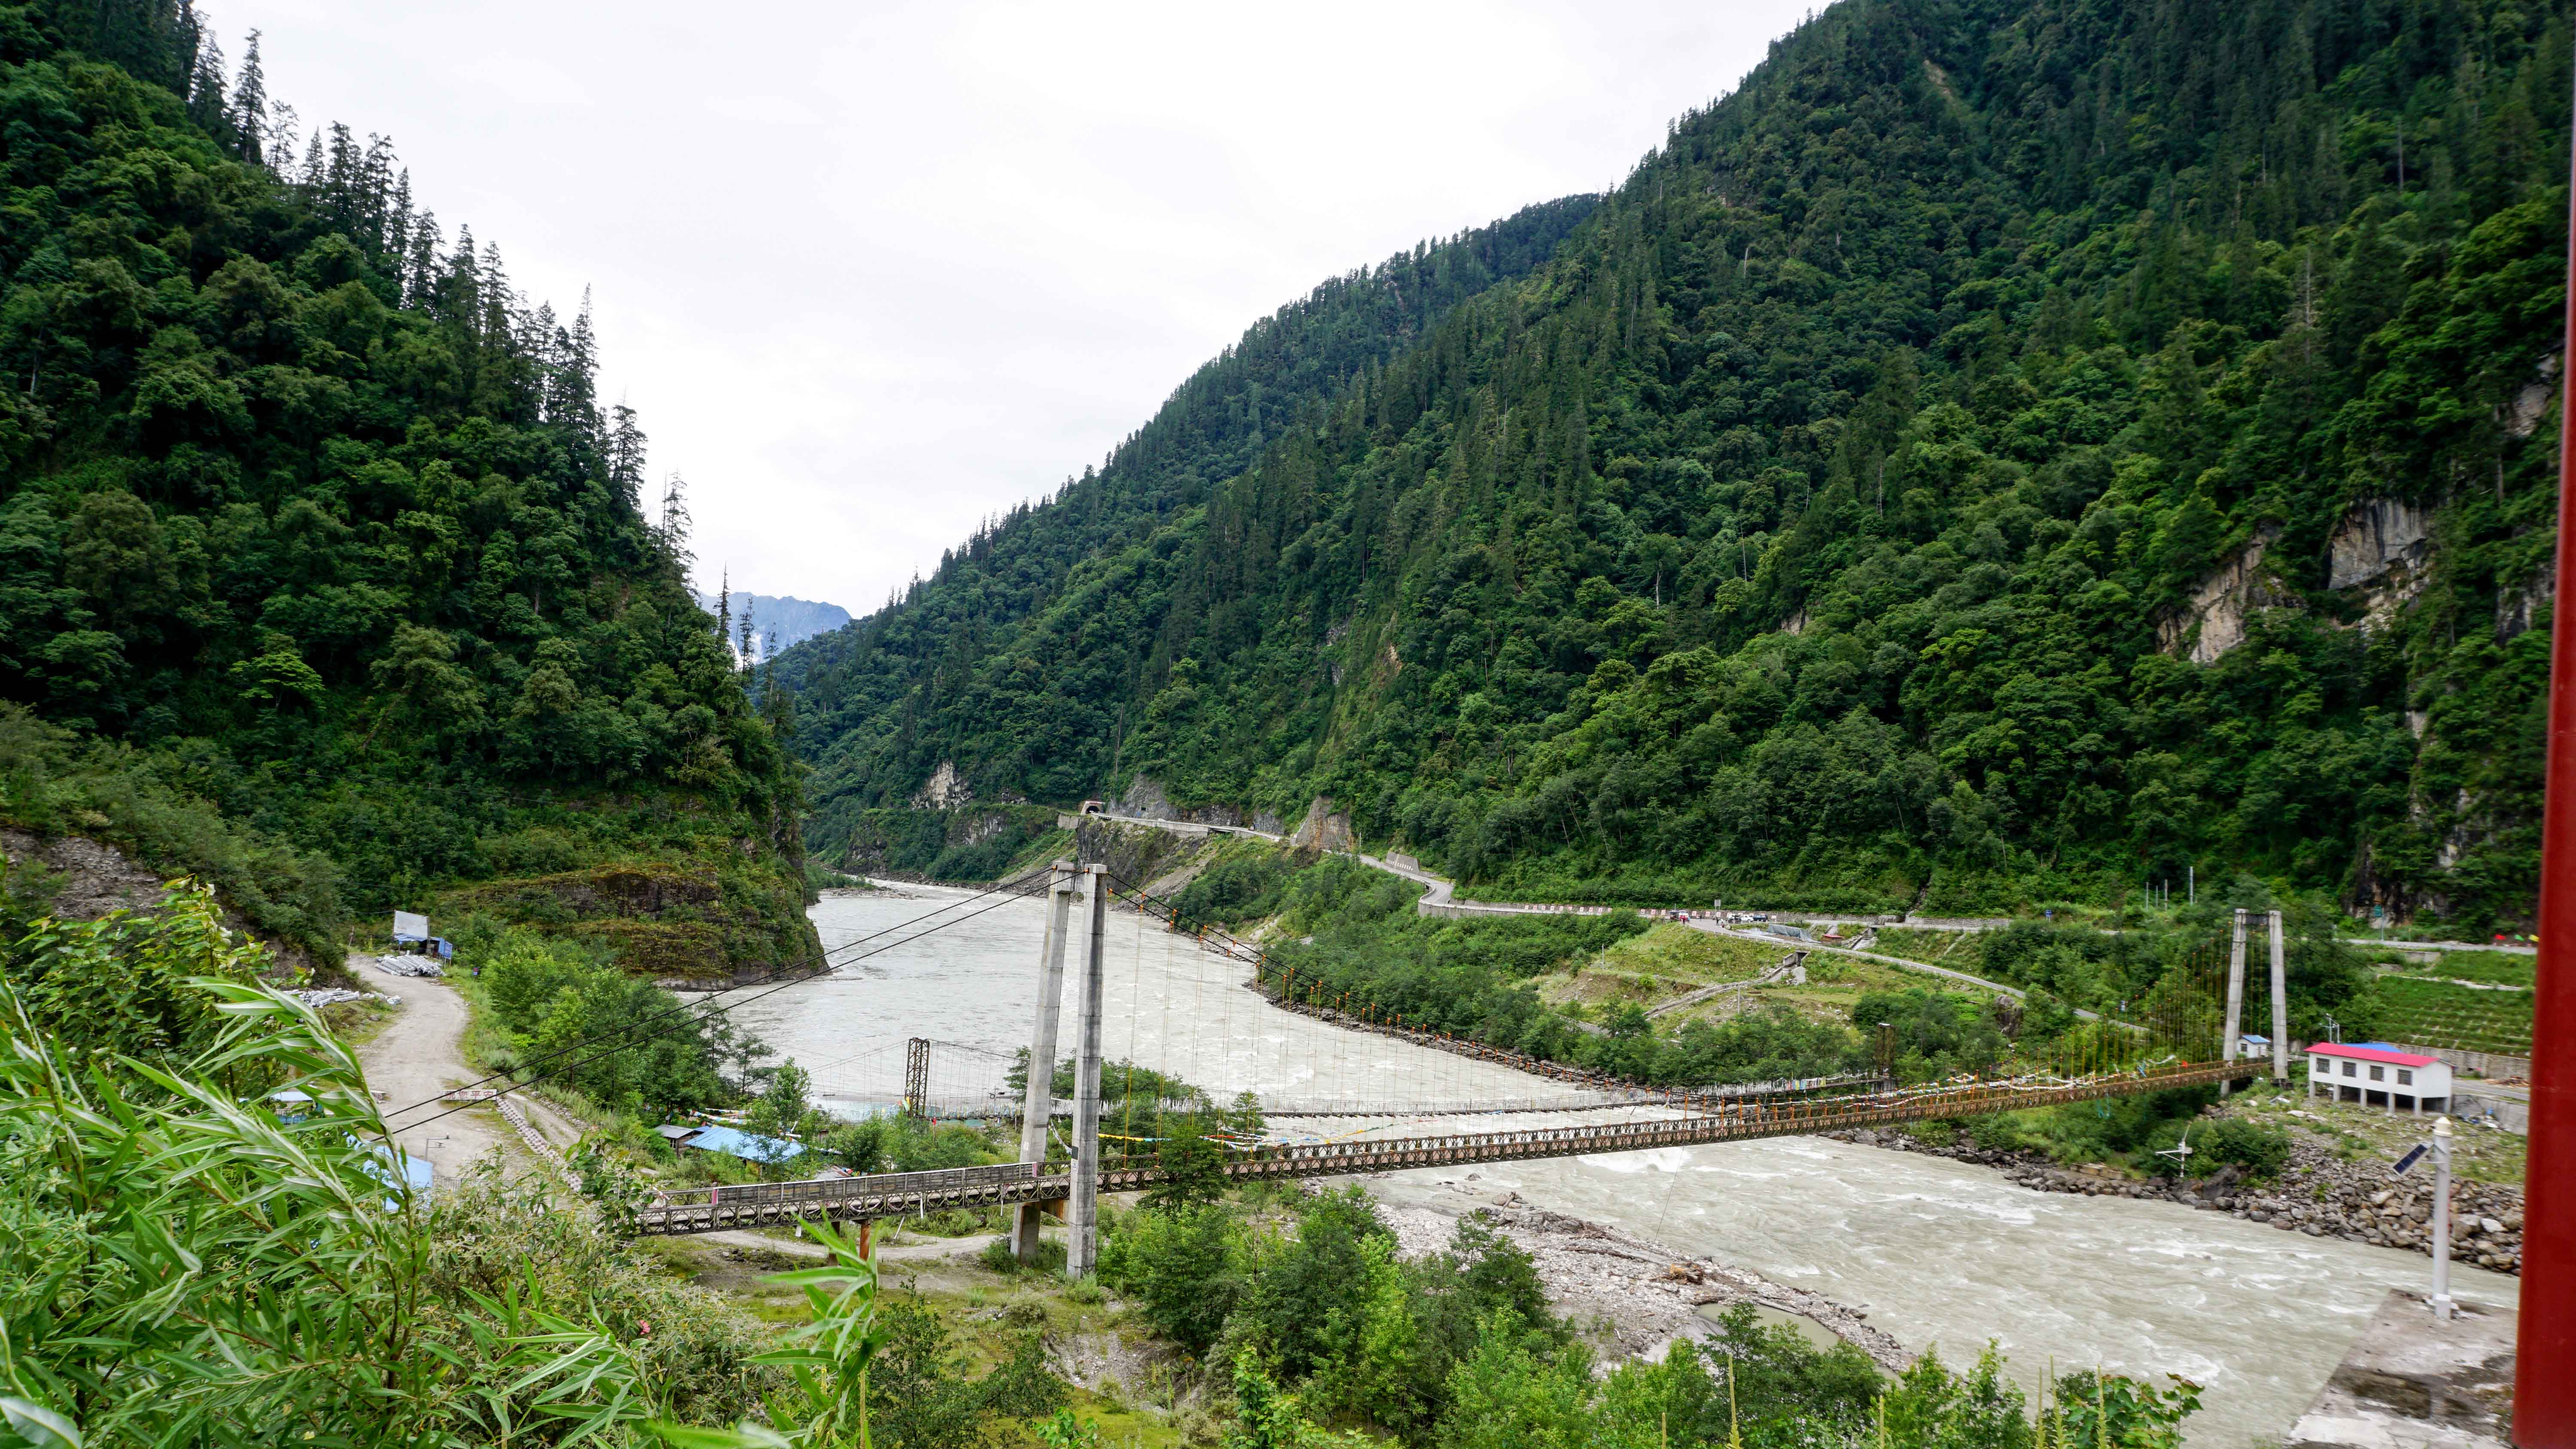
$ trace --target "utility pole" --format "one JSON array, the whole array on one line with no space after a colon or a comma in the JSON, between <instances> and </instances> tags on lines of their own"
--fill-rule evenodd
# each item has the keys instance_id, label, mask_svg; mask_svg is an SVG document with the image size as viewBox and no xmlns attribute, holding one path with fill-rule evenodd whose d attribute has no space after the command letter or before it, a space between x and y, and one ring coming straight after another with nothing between
<instances>
[{"instance_id":1,"label":"utility pole","mask_svg":"<svg viewBox=\"0 0 2576 1449\"><path fill-rule=\"evenodd\" d=\"M1067 1277L1076 1281L1092 1273L1097 1259L1097 1198L1102 1165L1099 1130L1107 889L1105 864L1084 866L1085 888L1090 898L1090 930L1083 996L1076 1087L1075 1134L1072 1169Z\"/></svg>"},{"instance_id":2,"label":"utility pole","mask_svg":"<svg viewBox=\"0 0 2576 1449\"><path fill-rule=\"evenodd\" d=\"M2239 1058L2248 924L2248 911L2239 907L2233 914L2232 941L2224 1025L2220 1054L2221 1062L2232 1063ZM2221 1096L2229 1094L2232 1089L2232 1080L2220 1083Z\"/></svg>"},{"instance_id":3,"label":"utility pole","mask_svg":"<svg viewBox=\"0 0 2576 1449\"><path fill-rule=\"evenodd\" d=\"M2286 979L2282 912L2275 910L2269 913L2269 931L2270 963L2269 986L2271 998L2273 1077L2276 1084L2287 1084L2289 1069L2288 1019L2286 1001Z\"/></svg>"},{"instance_id":4,"label":"utility pole","mask_svg":"<svg viewBox=\"0 0 2576 1449\"><path fill-rule=\"evenodd\" d=\"M1054 866L1050 882L1047 922L1039 960L1037 1002L1023 1100L1023 1114L1019 1161L1026 1163L1044 1163L1053 1103L1052 1078L1056 1058L1066 939L1072 895L1073 861L1060 858ZM1035 1262L1044 1208L1036 1202L1018 1204L1013 1226L1012 1245L1015 1258L1024 1265Z\"/></svg>"},{"instance_id":5,"label":"utility pole","mask_svg":"<svg viewBox=\"0 0 2576 1449\"><path fill-rule=\"evenodd\" d=\"M2430 1307L2435 1318L2447 1320L2455 1316L2456 1306L2449 1292L2451 1221L2451 1174L2453 1131L2448 1116L2437 1117L2433 1133L2433 1152L2435 1171L2432 1211L2433 1241L2432 1245L2433 1273Z\"/></svg>"}]
</instances>

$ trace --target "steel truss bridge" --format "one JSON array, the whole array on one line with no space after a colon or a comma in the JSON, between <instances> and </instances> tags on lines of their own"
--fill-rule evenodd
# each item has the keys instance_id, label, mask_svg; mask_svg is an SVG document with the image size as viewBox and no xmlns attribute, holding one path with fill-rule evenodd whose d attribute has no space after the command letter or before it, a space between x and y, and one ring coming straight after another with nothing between
<instances>
[{"instance_id":1,"label":"steel truss bridge","mask_svg":"<svg viewBox=\"0 0 2576 1449\"><path fill-rule=\"evenodd\" d=\"M1634 1103L1673 1114L1645 1120L1468 1133L1424 1133L1378 1139L1262 1145L1225 1163L1225 1176L1238 1181L1341 1176L1514 1160L1591 1155L1832 1131L2030 1109L2250 1077L2263 1070L2256 1062L2171 1062L2080 1078L2041 1078L1899 1090L1832 1091L1795 1097ZM806 1218L869 1220L1064 1199L1072 1195L1073 1175L1061 1164L1019 1163L976 1168L669 1191L637 1214L638 1231L663 1236L782 1225ZM1101 1192L1143 1191L1169 1180L1157 1167L1111 1165L1094 1179ZM1619 1110L1621 1104L1593 1104L1595 1110Z\"/></svg>"}]
</instances>

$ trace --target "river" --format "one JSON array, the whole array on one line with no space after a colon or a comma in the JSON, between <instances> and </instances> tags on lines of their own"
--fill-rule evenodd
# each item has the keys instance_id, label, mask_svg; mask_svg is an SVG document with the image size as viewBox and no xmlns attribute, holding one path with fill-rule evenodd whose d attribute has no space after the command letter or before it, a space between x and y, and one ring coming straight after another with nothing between
<instances>
[{"instance_id":1,"label":"river","mask_svg":"<svg viewBox=\"0 0 2576 1449\"><path fill-rule=\"evenodd\" d=\"M2191 1440L2196 1449L2232 1449L2284 1435L2391 1286L2421 1286L2430 1264L2420 1255L2301 1235L2168 1203L2033 1193L1982 1167L1812 1138L1789 1138L1581 1158L1480 1165L1483 1186L1867 1308L1874 1325L1960 1365L1992 1337L2028 1388L2047 1366L2180 1374L2205 1386ZM998 1087L1002 1057L1027 1040L1044 903L908 886L826 898L812 913L825 946L875 952L832 977L749 1003L734 1015L777 1049L813 1069L826 1095L857 1102L896 1091L903 1038L920 1035L995 1055L934 1051L934 1094L946 1098ZM1103 1052L1178 1075L1222 1100L1245 1087L1273 1096L1345 1096L1380 1101L1547 1097L1569 1089L1490 1065L1376 1036L1345 1032L1265 1005L1239 984L1244 971L1133 915L1113 914L1106 933ZM2515 1279L2461 1268L2453 1291L2478 1302L2513 1303ZM1431 1203L1439 1171L1399 1174L1376 1186L1390 1200ZM1083 931L1078 910L1060 1054L1071 1055ZM1309 1124L1336 1134L1396 1126L1344 1119ZM1479 1130L1542 1118L1482 1117ZM904 938L945 920L958 923L908 943Z\"/></svg>"}]
</instances>

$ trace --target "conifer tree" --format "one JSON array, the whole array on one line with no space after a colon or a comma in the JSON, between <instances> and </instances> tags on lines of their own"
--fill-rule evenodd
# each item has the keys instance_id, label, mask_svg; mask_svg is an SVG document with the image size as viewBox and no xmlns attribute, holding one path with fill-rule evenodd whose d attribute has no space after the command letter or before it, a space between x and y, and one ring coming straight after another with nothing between
<instances>
[{"instance_id":1,"label":"conifer tree","mask_svg":"<svg viewBox=\"0 0 2576 1449\"><path fill-rule=\"evenodd\" d=\"M266 164L270 116L261 52L262 32L254 27L246 36L244 57L230 100L231 128L236 138L241 159L256 164Z\"/></svg>"},{"instance_id":2,"label":"conifer tree","mask_svg":"<svg viewBox=\"0 0 2576 1449\"><path fill-rule=\"evenodd\" d=\"M625 507L640 508L641 492L646 476L646 437L640 427L635 411L622 400L612 410L605 459L613 496Z\"/></svg>"}]
</instances>

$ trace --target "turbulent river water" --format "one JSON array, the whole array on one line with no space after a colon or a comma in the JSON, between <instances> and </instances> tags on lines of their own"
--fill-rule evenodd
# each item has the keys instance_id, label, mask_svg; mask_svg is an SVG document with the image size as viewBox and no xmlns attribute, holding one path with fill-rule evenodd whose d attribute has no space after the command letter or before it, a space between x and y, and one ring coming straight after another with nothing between
<instances>
[{"instance_id":1,"label":"turbulent river water","mask_svg":"<svg viewBox=\"0 0 2576 1449\"><path fill-rule=\"evenodd\" d=\"M2322 1384L2389 1287L2422 1285L2430 1267L2422 1256L2302 1235L2171 1204L2029 1192L1980 1167L1810 1137L1480 1166L1481 1186L1868 1308L1873 1324L1958 1364L1994 1338L2028 1387L2048 1364L2182 1375L2205 1386L2192 1443L2222 1449L2280 1437ZM1035 901L911 886L826 898L811 915L837 959L873 951L834 976L746 1004L735 1018L814 1073L823 1096L878 1101L899 1089L902 1040L918 1035L995 1054L934 1050L932 1095L953 1100L998 1088L1005 1055L1028 1039L1044 905ZM1113 914L1106 930L1103 1052L1178 1075L1222 1100L1245 1088L1300 1100L1331 1096L1376 1101L1542 1098L1565 1090L1518 1073L1384 1038L1345 1032L1266 1006L1240 985L1243 970L1133 915ZM2480 1302L2512 1304L2517 1284L2508 1277L2463 1269L2453 1291ZM1375 1186L1391 1200L1428 1202L1441 1171L1397 1175ZM1077 911L1061 1054L1071 1055L1083 930ZM1407 1130L1389 1121L1325 1119L1306 1124L1331 1133ZM1563 1117L1467 1118L1479 1131Z\"/></svg>"}]
</instances>

